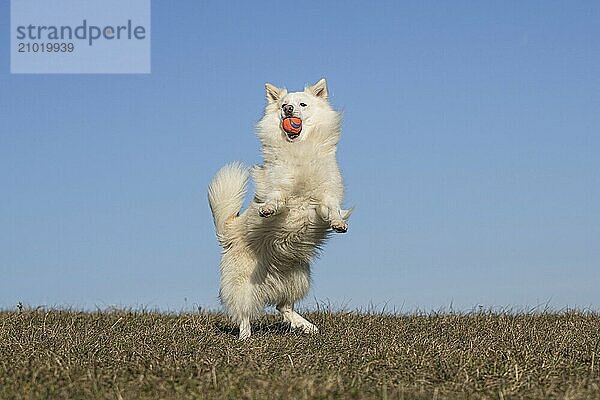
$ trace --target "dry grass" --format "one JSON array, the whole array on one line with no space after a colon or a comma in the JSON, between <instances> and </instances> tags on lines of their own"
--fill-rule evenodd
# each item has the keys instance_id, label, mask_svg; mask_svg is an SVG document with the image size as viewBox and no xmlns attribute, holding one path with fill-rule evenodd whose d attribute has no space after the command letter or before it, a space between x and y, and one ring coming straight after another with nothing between
<instances>
[{"instance_id":1,"label":"dry grass","mask_svg":"<svg viewBox=\"0 0 600 400\"><path fill-rule=\"evenodd\" d=\"M0 399L34 399L253 399L356 398L377 399L486 398L493 399L540 398L583 399L600 398L599 348L600 344L600 315L593 312L573 312L528 314L484 312L465 314L388 315L369 313L319 312L306 315L321 328L321 333L313 336L289 333L276 316L267 316L253 327L256 334L247 342L236 341L227 318L220 314L207 312L167 315L153 312L109 311L88 313L62 310L20 310L0 312Z\"/></svg>"}]
</instances>

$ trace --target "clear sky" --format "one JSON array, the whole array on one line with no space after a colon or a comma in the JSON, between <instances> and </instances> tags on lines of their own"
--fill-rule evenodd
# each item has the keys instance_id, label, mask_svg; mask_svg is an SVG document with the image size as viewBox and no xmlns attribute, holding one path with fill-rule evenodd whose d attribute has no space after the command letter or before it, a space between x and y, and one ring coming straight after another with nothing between
<instances>
[{"instance_id":1,"label":"clear sky","mask_svg":"<svg viewBox=\"0 0 600 400\"><path fill-rule=\"evenodd\" d=\"M265 81L295 90L326 76L333 105L344 113L344 128L338 156L347 186L347 206L355 206L348 235L334 235L313 267L314 285L304 307L323 302L352 309L372 307L401 310L464 309L480 306L525 308L548 304L552 307L600 307L600 5L597 1L397 2L221 2L153 0L152 15L152 73L148 75L9 75L9 1L0 2L0 309L18 304L83 307L143 307L170 310L217 308L219 252L206 199L206 185L221 165L237 159L249 164L260 162L259 145L253 129L263 110Z\"/></svg>"}]
</instances>

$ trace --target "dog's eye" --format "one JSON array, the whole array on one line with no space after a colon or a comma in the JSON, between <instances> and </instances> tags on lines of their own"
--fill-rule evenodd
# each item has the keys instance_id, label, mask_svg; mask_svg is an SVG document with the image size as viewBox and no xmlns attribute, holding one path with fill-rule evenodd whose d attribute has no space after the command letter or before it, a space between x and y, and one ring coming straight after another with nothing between
<instances>
[{"instance_id":1,"label":"dog's eye","mask_svg":"<svg viewBox=\"0 0 600 400\"><path fill-rule=\"evenodd\" d=\"M305 107L308 105L304 103L300 103L300 106Z\"/></svg>"}]
</instances>

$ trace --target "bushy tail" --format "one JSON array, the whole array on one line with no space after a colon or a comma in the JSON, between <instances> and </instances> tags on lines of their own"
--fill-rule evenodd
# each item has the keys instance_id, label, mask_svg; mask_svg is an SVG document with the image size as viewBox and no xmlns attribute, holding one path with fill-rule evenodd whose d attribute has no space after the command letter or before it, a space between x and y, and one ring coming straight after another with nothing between
<instances>
[{"instance_id":1,"label":"bushy tail","mask_svg":"<svg viewBox=\"0 0 600 400\"><path fill-rule=\"evenodd\" d=\"M249 175L248 169L244 167L241 163L236 162L227 165L220 169L215 176L209 186L208 191L208 200L212 212L217 234L219 241L226 239L226 224L229 219L236 216L240 211L244 201L246 193L246 188Z\"/></svg>"}]
</instances>

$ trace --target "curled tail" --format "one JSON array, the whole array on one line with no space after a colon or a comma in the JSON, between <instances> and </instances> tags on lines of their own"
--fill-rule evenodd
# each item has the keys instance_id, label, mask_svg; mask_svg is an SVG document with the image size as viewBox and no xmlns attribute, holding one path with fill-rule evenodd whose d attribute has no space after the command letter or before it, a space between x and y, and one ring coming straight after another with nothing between
<instances>
[{"instance_id":1,"label":"curled tail","mask_svg":"<svg viewBox=\"0 0 600 400\"><path fill-rule=\"evenodd\" d=\"M208 200L212 212L218 240L222 242L227 236L227 223L229 219L236 216L241 209L245 198L247 182L249 177L249 171L240 163L236 162L227 165L220 169L214 177L208 188Z\"/></svg>"}]
</instances>

